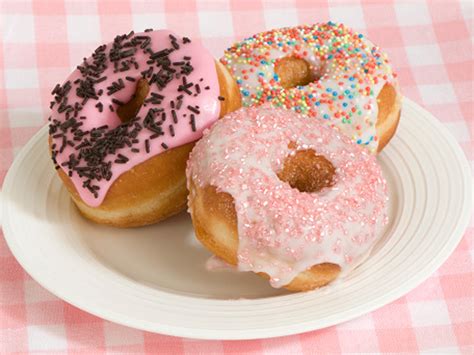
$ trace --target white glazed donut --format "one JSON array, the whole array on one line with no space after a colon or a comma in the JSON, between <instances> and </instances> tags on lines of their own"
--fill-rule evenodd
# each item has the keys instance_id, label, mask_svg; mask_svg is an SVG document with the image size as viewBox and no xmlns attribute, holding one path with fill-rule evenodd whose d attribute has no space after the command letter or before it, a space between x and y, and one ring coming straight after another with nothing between
<instances>
[{"instance_id":1,"label":"white glazed donut","mask_svg":"<svg viewBox=\"0 0 474 355\"><path fill-rule=\"evenodd\" d=\"M188 204L198 239L217 256L242 271L252 271L269 277L272 287L284 287L295 291L308 290L326 284L337 277L340 272L349 270L359 263L381 235L381 228L387 223L387 186L375 157L366 150L332 128L288 110L278 109L265 105L260 107L244 108L229 114L215 124L193 148L187 168L188 188L190 192Z\"/></svg>"}]
</instances>

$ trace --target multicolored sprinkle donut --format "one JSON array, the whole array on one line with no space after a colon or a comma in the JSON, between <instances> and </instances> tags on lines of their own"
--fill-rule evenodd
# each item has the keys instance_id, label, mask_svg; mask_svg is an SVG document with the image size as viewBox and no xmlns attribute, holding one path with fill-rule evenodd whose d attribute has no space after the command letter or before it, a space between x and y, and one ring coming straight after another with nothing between
<instances>
[{"instance_id":1,"label":"multicolored sprinkle donut","mask_svg":"<svg viewBox=\"0 0 474 355\"><path fill-rule=\"evenodd\" d=\"M336 126L358 143L367 146L371 152L379 151L386 145L396 130L400 113L401 99L396 78L386 54L366 38L341 24L329 23L278 29L260 33L235 44L227 50L221 59L239 84L244 106L258 105L269 102L278 107L285 107L307 115L328 121L330 125Z\"/></svg>"}]
</instances>

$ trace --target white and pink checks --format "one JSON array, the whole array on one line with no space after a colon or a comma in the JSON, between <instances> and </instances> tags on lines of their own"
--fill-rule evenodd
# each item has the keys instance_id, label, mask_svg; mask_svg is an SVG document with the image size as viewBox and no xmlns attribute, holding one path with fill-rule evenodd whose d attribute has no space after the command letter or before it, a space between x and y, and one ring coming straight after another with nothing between
<instances>
[{"instance_id":1,"label":"white and pink checks","mask_svg":"<svg viewBox=\"0 0 474 355\"><path fill-rule=\"evenodd\" d=\"M68 74L73 66L100 43L111 40L115 34L147 28L170 28L200 40L218 57L231 42L265 29L331 20L344 23L365 34L388 52L399 75L403 93L425 107L441 120L457 139L472 163L473 73L473 9L470 1L412 1L408 2L378 1L356 2L295 0L290 2L253 0L136 2L124 0L108 1L0 0L0 186L15 154L44 123L47 116L51 88ZM0 353L70 353L139 352L167 354L216 353L270 353L287 354L298 353L409 352L474 353L473 322L472 235L474 230L472 222L464 238L452 256L433 276L403 298L372 313L347 323L304 334L267 340L239 341L201 341L163 336L131 329L108 322L81 311L55 297L33 281L22 269L10 253L3 238L0 238Z\"/></svg>"}]
</instances>

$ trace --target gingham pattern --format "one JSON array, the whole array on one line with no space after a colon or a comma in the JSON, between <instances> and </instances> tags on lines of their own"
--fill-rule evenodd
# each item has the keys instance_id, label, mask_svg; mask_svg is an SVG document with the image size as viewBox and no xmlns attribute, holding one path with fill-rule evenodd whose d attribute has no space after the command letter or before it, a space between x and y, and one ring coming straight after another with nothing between
<instances>
[{"instance_id":1,"label":"gingham pattern","mask_svg":"<svg viewBox=\"0 0 474 355\"><path fill-rule=\"evenodd\" d=\"M218 57L231 42L265 29L331 20L342 22L364 33L388 52L398 72L403 93L425 107L441 120L457 139L468 158L472 163L473 73L473 9L470 1L402 2L318 2L297 0L293 2L261 1L169 1L161 3L121 1L89 2L64 2L60 0L28 1L0 0L0 185L15 154L44 123L47 116L51 89L56 82L63 80L74 66L97 45L131 29L168 28L200 40ZM426 281L403 298L376 311L350 322L310 333L273 339L249 341L201 341L164 336L131 329L105 321L81 311L50 294L25 274L6 246L4 239L0 237L0 353L19 352L73 353L136 352L181 354L202 353L268 353L285 354L300 353L409 352L473 353L473 315L472 242L473 226L472 222L464 238L454 253L442 267Z\"/></svg>"}]
</instances>

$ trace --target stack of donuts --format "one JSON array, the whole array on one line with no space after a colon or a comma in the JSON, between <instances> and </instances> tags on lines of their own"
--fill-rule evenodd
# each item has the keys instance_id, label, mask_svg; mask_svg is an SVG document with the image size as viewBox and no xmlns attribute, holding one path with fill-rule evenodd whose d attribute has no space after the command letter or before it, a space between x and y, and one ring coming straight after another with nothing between
<instances>
[{"instance_id":1,"label":"stack of donuts","mask_svg":"<svg viewBox=\"0 0 474 355\"><path fill-rule=\"evenodd\" d=\"M156 223L189 207L197 239L218 258L242 271L252 271L268 279L272 286L297 291L309 290L325 285L359 264L377 241L387 220L387 187L376 157L395 133L401 111L401 96L396 77L385 54L365 37L342 25L330 23L286 28L260 33L233 45L217 60L199 43L166 30L118 35L113 42L99 46L89 58L85 58L62 84L57 84L52 92L49 143L52 160L60 178L83 216L95 222L120 227L133 227Z\"/></svg>"}]
</instances>

